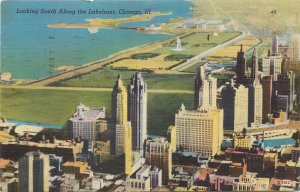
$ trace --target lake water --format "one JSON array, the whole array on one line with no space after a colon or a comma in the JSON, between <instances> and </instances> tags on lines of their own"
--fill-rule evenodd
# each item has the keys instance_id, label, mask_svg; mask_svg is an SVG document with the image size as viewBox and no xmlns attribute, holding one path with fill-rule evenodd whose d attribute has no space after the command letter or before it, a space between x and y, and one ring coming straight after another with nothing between
<instances>
[{"instance_id":1,"label":"lake water","mask_svg":"<svg viewBox=\"0 0 300 192\"><path fill-rule=\"evenodd\" d=\"M9 123L14 123L17 125L15 126L24 125L39 126L45 128L51 128L60 129L64 126L58 125L47 124L39 123L30 122L15 120L11 119L7 119L5 120Z\"/></svg>"},{"instance_id":2,"label":"lake water","mask_svg":"<svg viewBox=\"0 0 300 192\"><path fill-rule=\"evenodd\" d=\"M62 9L75 10L81 9L86 10L92 9L107 10L118 9L133 10L141 10L150 9L154 12L172 12L172 15L155 17L152 21L146 22L127 23L122 25L131 26L143 26L155 23L168 22L171 18L180 17L190 17L190 2L179 0L133 0L129 1L115 0L95 0L94 2L76 1L48 1L44 0L36 1L17 1L9 0L1 3L2 20L1 31L2 35L1 38L1 72L11 72L14 79L37 79L58 73L55 68L59 66L78 66L93 61L105 58L109 55L128 48L163 39L169 37L169 35L163 34L148 34L137 32L133 30L115 29L100 29L98 33L91 33L86 29L70 29L48 28L47 24L64 23L85 23L85 19L98 18L111 18L130 17L134 15L130 14L115 14L117 15L91 14L87 15L81 14L26 14L16 13L18 9L32 9L36 10L47 9L54 9L58 10Z\"/></svg>"}]
</instances>

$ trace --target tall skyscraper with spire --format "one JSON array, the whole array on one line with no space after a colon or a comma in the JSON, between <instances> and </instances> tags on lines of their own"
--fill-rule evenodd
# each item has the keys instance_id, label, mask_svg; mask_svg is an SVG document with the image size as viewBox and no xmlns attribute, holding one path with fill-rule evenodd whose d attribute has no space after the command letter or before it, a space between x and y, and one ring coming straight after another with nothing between
<instances>
[{"instance_id":1,"label":"tall skyscraper with spire","mask_svg":"<svg viewBox=\"0 0 300 192\"><path fill-rule=\"evenodd\" d=\"M216 108L217 94L217 79L213 77L210 75L207 76L209 77L205 77L205 70L204 66L200 66L198 69L197 74L195 80L194 99L194 109L198 109L199 107L206 108Z\"/></svg>"},{"instance_id":2,"label":"tall skyscraper with spire","mask_svg":"<svg viewBox=\"0 0 300 192\"><path fill-rule=\"evenodd\" d=\"M128 120L128 97L126 88L124 85L123 81L121 79L120 74L113 89L112 96L112 119L115 126L115 153L118 155L123 155L124 153L125 159L125 174L129 175L131 173L132 161L132 135L131 124Z\"/></svg>"},{"instance_id":3,"label":"tall skyscraper with spire","mask_svg":"<svg viewBox=\"0 0 300 192\"><path fill-rule=\"evenodd\" d=\"M241 44L240 50L241 51L237 52L236 71L236 83L239 84L245 84L246 78L247 80L246 73L246 61L245 52L243 50L243 45Z\"/></svg>"},{"instance_id":4,"label":"tall skyscraper with spire","mask_svg":"<svg viewBox=\"0 0 300 192\"><path fill-rule=\"evenodd\" d=\"M253 81L258 82L259 82L258 73L258 57L257 52L255 47L254 49L251 61L252 61L251 76L252 84L255 82Z\"/></svg>"},{"instance_id":5,"label":"tall skyscraper with spire","mask_svg":"<svg viewBox=\"0 0 300 192\"><path fill-rule=\"evenodd\" d=\"M135 151L139 152L140 156L142 157L144 153L144 143L147 138L147 86L142 77L141 73L137 71L131 79L131 81L129 85L128 86L128 104L129 108L128 113L128 118L131 123L132 129L132 147L133 151Z\"/></svg>"},{"instance_id":6,"label":"tall skyscraper with spire","mask_svg":"<svg viewBox=\"0 0 300 192\"><path fill-rule=\"evenodd\" d=\"M249 126L254 127L252 126L256 127L262 124L262 118L263 98L263 93L262 86L259 79L258 74L258 58L256 49L254 49L252 57L252 61L251 80L251 85L249 88L249 94L248 103L249 101L248 110L248 120Z\"/></svg>"}]
</instances>

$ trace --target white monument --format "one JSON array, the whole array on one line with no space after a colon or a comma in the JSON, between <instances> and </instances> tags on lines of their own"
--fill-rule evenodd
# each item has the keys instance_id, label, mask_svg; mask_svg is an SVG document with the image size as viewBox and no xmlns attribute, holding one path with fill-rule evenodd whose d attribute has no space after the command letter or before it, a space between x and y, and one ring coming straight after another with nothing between
<instances>
[{"instance_id":1,"label":"white monument","mask_svg":"<svg viewBox=\"0 0 300 192\"><path fill-rule=\"evenodd\" d=\"M178 35L177 37L176 46L177 47L170 50L174 51L178 51L177 52L186 50L182 48L181 41Z\"/></svg>"}]
</instances>

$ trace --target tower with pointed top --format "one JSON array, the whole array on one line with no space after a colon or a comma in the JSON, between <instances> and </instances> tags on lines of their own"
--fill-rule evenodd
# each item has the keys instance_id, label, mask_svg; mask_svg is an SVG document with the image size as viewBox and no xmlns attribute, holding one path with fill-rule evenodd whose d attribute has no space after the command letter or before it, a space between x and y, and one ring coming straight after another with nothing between
<instances>
[{"instance_id":1,"label":"tower with pointed top","mask_svg":"<svg viewBox=\"0 0 300 192\"><path fill-rule=\"evenodd\" d=\"M125 87L120 75L119 74L115 85L112 92L112 118L115 123L121 125L126 125L127 123L127 101L128 97L126 87Z\"/></svg>"},{"instance_id":2,"label":"tower with pointed top","mask_svg":"<svg viewBox=\"0 0 300 192\"><path fill-rule=\"evenodd\" d=\"M255 80L256 82L259 81L258 76L258 58L256 48L254 48L254 49L251 61L252 61L251 76L252 84Z\"/></svg>"},{"instance_id":3,"label":"tower with pointed top","mask_svg":"<svg viewBox=\"0 0 300 192\"><path fill-rule=\"evenodd\" d=\"M112 117L113 123L115 127L115 154L118 155L124 155L125 159L125 174L128 175L131 173L132 163L132 139L131 124L128 120L128 97L126 87L125 87L120 75L118 75L118 78L112 92Z\"/></svg>"},{"instance_id":4,"label":"tower with pointed top","mask_svg":"<svg viewBox=\"0 0 300 192\"><path fill-rule=\"evenodd\" d=\"M263 107L263 92L259 77L258 76L258 58L256 49L255 48L253 52L252 59L251 82L251 86L249 87L248 108L248 122L249 126L253 127L257 127L261 125L262 123L263 115L262 111Z\"/></svg>"},{"instance_id":5,"label":"tower with pointed top","mask_svg":"<svg viewBox=\"0 0 300 192\"><path fill-rule=\"evenodd\" d=\"M147 86L142 77L141 73L137 71L133 76L129 85L128 86L128 112L128 119L131 123L132 129L132 147L133 151L137 151L140 155L142 158L144 154L144 143L147 137Z\"/></svg>"},{"instance_id":6,"label":"tower with pointed top","mask_svg":"<svg viewBox=\"0 0 300 192\"><path fill-rule=\"evenodd\" d=\"M216 105L217 97L217 79L209 75L205 78L205 70L204 66L200 66L198 69L197 74L195 79L194 98L194 109L198 109L199 107L206 108L214 108L218 105Z\"/></svg>"},{"instance_id":7,"label":"tower with pointed top","mask_svg":"<svg viewBox=\"0 0 300 192\"><path fill-rule=\"evenodd\" d=\"M239 84L244 84L246 79L246 61L245 52L243 50L243 46L241 43L240 47L240 51L238 52L237 52L236 69L236 83Z\"/></svg>"}]
</instances>

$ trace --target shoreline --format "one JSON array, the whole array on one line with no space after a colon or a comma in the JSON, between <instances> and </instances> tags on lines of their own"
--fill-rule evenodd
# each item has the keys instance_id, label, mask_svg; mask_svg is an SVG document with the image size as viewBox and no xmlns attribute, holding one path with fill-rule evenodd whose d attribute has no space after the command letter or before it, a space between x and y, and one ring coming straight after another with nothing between
<instances>
[{"instance_id":1,"label":"shoreline","mask_svg":"<svg viewBox=\"0 0 300 192\"><path fill-rule=\"evenodd\" d=\"M152 12L154 13L147 14L135 15L130 17L118 18L111 19L107 18L107 19L100 18L90 19L86 19L86 23L74 23L76 24L66 23L48 24L47 27L50 28L96 28L100 29L105 28L116 28L121 24L133 22L138 22L149 21L156 17L161 16L171 15L173 13L171 12Z\"/></svg>"},{"instance_id":2,"label":"shoreline","mask_svg":"<svg viewBox=\"0 0 300 192\"><path fill-rule=\"evenodd\" d=\"M94 71L98 70L105 66L122 59L126 58L131 54L133 54L137 52L142 48L144 53L145 52L153 50L158 48L162 46L162 44L175 40L176 38L175 34L168 38L159 40L151 43L147 43L139 46L131 47L127 49L114 53L105 58L84 64L78 66L72 70L67 71L51 76L39 79L40 80L35 80L25 85L36 86L46 86L52 83L62 80L64 80L72 78L77 75L83 75L88 73ZM188 35L193 32L183 32L176 35L181 37Z\"/></svg>"}]
</instances>

